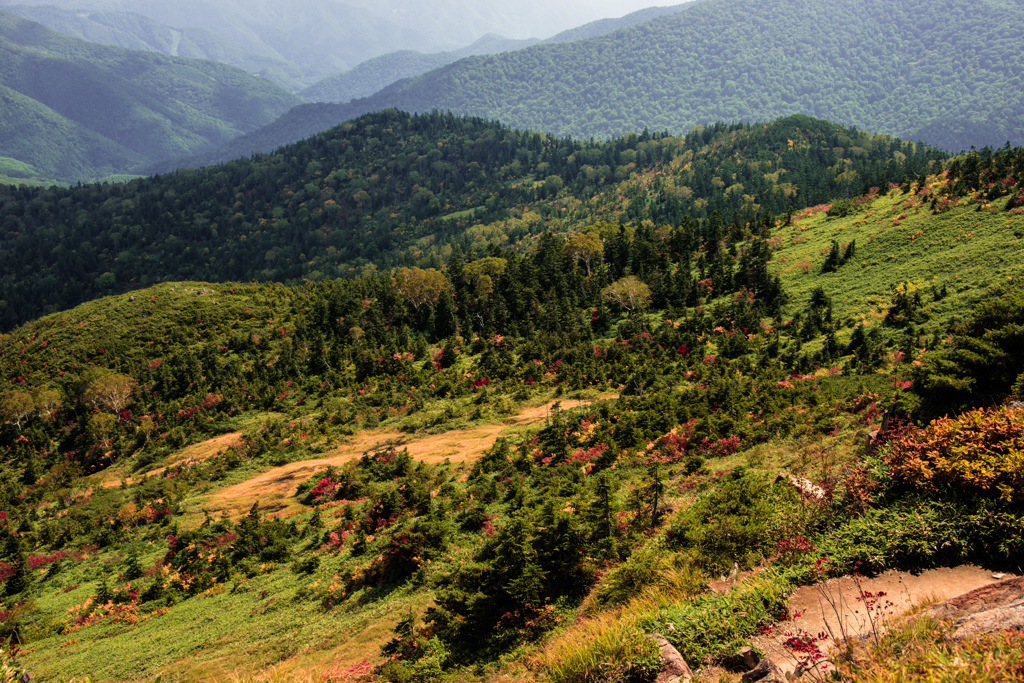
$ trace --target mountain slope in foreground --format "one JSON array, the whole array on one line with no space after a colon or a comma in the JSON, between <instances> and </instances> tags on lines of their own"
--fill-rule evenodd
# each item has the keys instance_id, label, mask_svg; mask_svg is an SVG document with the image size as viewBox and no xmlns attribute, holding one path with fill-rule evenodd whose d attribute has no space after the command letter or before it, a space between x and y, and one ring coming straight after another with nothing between
<instances>
[{"instance_id":1,"label":"mountain slope in foreground","mask_svg":"<svg viewBox=\"0 0 1024 683\"><path fill-rule=\"evenodd\" d=\"M1021 149L952 160L942 173L761 222L683 221L675 225L580 224L570 238L546 232L528 252L499 248L453 255L443 270L409 269L352 280L297 285L166 283L43 318L0 337L0 372L12 381L1 397L0 566L5 631L23 643L22 665L41 678L222 680L264 674L299 680L579 680L653 676L658 652L646 633L662 632L692 665L730 678L740 648L762 633L787 630L786 598L796 587L845 572L969 563L1011 572L1024 549L1024 507L1014 458L1024 431L1023 411L998 405L1024 386L1021 291L1024 196L990 177L1021 177ZM999 649L972 640L949 654L1014 667L1021 639L1008 635ZM877 427L896 392L899 413L922 424L901 424L874 455L865 455L864 438ZM915 632L914 651L947 652L935 623ZM823 490L823 502L775 479L780 470L807 478ZM734 566L743 576L727 593L709 591L708 583ZM867 659L835 662L851 680ZM472 440L501 438L481 456ZM938 406L951 414L923 426Z\"/></svg>"}]
</instances>

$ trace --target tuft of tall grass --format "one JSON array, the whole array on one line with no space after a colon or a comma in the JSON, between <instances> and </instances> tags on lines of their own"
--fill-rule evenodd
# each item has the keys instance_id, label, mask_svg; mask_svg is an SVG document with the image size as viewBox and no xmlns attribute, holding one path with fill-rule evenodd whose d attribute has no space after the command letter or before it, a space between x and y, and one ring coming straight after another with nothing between
<instances>
[{"instance_id":1,"label":"tuft of tall grass","mask_svg":"<svg viewBox=\"0 0 1024 683\"><path fill-rule=\"evenodd\" d=\"M639 627L635 619L623 619L613 613L606 613L575 626L547 646L541 654L541 660L551 683L595 683L609 681L638 682L650 680L660 667L660 658L657 646Z\"/></svg>"},{"instance_id":2,"label":"tuft of tall grass","mask_svg":"<svg viewBox=\"0 0 1024 683\"><path fill-rule=\"evenodd\" d=\"M987 683L1024 681L1024 632L1016 631L998 632L961 640L948 640L948 625L927 614L916 614L890 627L878 643L864 641L852 644L845 657L835 659L835 675L839 680L863 683L901 683L913 681L955 681L959 683Z\"/></svg>"},{"instance_id":3,"label":"tuft of tall grass","mask_svg":"<svg viewBox=\"0 0 1024 683\"><path fill-rule=\"evenodd\" d=\"M632 600L666 594L679 599L696 594L705 588L707 577L699 568L676 553L672 553L661 547L655 547L635 553L624 563L610 572L594 593L594 601L600 605L622 605Z\"/></svg>"}]
</instances>

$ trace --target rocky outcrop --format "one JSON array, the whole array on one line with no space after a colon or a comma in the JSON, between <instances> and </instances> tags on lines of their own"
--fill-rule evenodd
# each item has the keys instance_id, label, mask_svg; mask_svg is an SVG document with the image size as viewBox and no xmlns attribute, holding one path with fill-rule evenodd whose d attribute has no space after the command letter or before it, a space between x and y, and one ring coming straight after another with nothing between
<instances>
[{"instance_id":1,"label":"rocky outcrop","mask_svg":"<svg viewBox=\"0 0 1024 683\"><path fill-rule=\"evenodd\" d=\"M807 479L790 474L784 473L780 473L774 482L784 482L791 485L802 495L812 500L819 501L825 498L826 494L824 489Z\"/></svg>"},{"instance_id":2,"label":"rocky outcrop","mask_svg":"<svg viewBox=\"0 0 1024 683\"><path fill-rule=\"evenodd\" d=\"M957 640L999 631L1012 630L1024 630L1024 578L1013 578L976 589L960 596L935 604L929 608L928 613L938 618L953 620L953 629L949 639Z\"/></svg>"},{"instance_id":3,"label":"rocky outcrop","mask_svg":"<svg viewBox=\"0 0 1024 683\"><path fill-rule=\"evenodd\" d=\"M770 658L765 657L751 670L743 674L741 678L741 683L770 683L775 681L782 682L787 680L780 668Z\"/></svg>"},{"instance_id":4,"label":"rocky outcrop","mask_svg":"<svg viewBox=\"0 0 1024 683\"><path fill-rule=\"evenodd\" d=\"M658 646L662 662L662 668L654 683L690 683L693 679L693 673L679 652L662 634L654 633L650 636Z\"/></svg>"}]
</instances>

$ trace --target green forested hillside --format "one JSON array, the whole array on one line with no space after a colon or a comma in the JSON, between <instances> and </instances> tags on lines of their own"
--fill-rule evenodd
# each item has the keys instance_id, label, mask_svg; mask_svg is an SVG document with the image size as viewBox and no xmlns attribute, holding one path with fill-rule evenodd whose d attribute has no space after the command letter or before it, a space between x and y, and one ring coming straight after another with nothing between
<instances>
[{"instance_id":1,"label":"green forested hillside","mask_svg":"<svg viewBox=\"0 0 1024 683\"><path fill-rule=\"evenodd\" d=\"M436 265L450 257L455 246L519 245L548 230L562 231L582 219L669 222L718 216L726 222L753 220L790 211L935 170L944 155L937 150L798 116L756 126L722 124L696 129L684 138L635 134L606 143L587 143L514 130L489 121L438 114L419 116L389 111L368 115L270 155L120 184L59 189L0 188L0 208L8 238L0 244L0 314L4 327L104 294L124 291L164 280L318 280L346 276L364 269Z\"/></svg>"},{"instance_id":2,"label":"green forested hillside","mask_svg":"<svg viewBox=\"0 0 1024 683\"><path fill-rule=\"evenodd\" d=\"M847 0L825 3L814 0L712 0L687 7L683 11L597 38L561 45L541 45L502 55L472 57L385 90L365 100L319 110L321 130L369 111L390 107L419 112L438 109L494 118L512 126L583 138L612 136L645 129L682 133L692 126L717 121L759 121L798 112L910 140L921 140L951 151L1024 142L1024 52L1024 11L1018 3L1001 1ZM244 151L268 151L299 138L272 125L262 136L262 145ZM232 148L201 161L225 160L240 150Z\"/></svg>"},{"instance_id":3,"label":"green forested hillside","mask_svg":"<svg viewBox=\"0 0 1024 683\"><path fill-rule=\"evenodd\" d=\"M0 138L4 156L16 161L24 167L21 176L27 179L38 178L68 179L94 177L139 164L143 161L143 156L77 122L64 117L36 100L6 86L0 86L0 94L4 107L3 114L0 118Z\"/></svg>"},{"instance_id":4,"label":"green forested hillside","mask_svg":"<svg viewBox=\"0 0 1024 683\"><path fill-rule=\"evenodd\" d=\"M274 84L221 64L161 56L157 54L101 46L65 36L8 13L0 11L0 83L10 104L4 109L0 122L7 134L0 138L0 154L33 166L41 176L66 181L86 180L114 172L126 172L140 165L211 148L268 123L300 101Z\"/></svg>"},{"instance_id":5,"label":"green forested hillside","mask_svg":"<svg viewBox=\"0 0 1024 683\"><path fill-rule=\"evenodd\" d=\"M377 57L362 63L350 70L324 79L301 91L300 96L315 102L331 102L342 103L357 98L366 97L401 79L417 76L455 61L465 56L450 52L426 54L410 50L402 50Z\"/></svg>"},{"instance_id":6,"label":"green forested hillside","mask_svg":"<svg viewBox=\"0 0 1024 683\"><path fill-rule=\"evenodd\" d=\"M1024 123L1024 54L1017 48L1024 40L1024 7L1004 1L924 0L818 2L811 0L713 0L608 36L565 46L536 47L502 56L473 58L374 99L373 106L395 106L415 111L436 107L497 118L513 126L542 130L558 135L601 136L633 130L685 130L694 125L723 120L765 120L792 113L802 113L912 140L920 139L953 151L976 145L1020 144Z\"/></svg>"},{"instance_id":7,"label":"green forested hillside","mask_svg":"<svg viewBox=\"0 0 1024 683\"><path fill-rule=\"evenodd\" d=\"M998 619L990 632L972 633L885 592L910 573L950 584L947 568L1011 596L1019 593L1024 552L1024 147L990 146L953 156L938 148L796 113L764 122L696 125L678 136L656 127L597 142L516 129L486 118L387 109L355 118L300 142L219 165L123 182L62 187L0 186L0 680L362 683L648 683L666 672L658 632L694 670L694 680L744 683L751 656L775 660L779 680L848 683L926 678L988 683L1024 672L1024 636ZM929 53L945 69L974 62L1014 83L1017 61L957 42L965 56ZM69 137L91 134L7 87L4 101ZM890 43L910 45L945 27L915 3L899 2L888 11L918 10L916 37L878 22ZM935 76L936 92L965 94L947 110L968 137L992 132L954 114L995 80L955 87ZM990 44L1015 32L1000 22L1020 8L982 0L996 31L974 24ZM0 176L31 177L43 171L0 150ZM912 74L921 92L921 62L871 62L878 73ZM840 100L853 108L899 103L883 90ZM707 22L727 20L740 0L705 0ZM1011 87L1005 109L976 109L997 125L1019 114ZM802 628L816 619L797 589L810 590L829 633ZM290 111L289 126L309 126L323 104ZM832 42L804 37L802 42L831 55ZM792 2L815 20L819 4ZM78 66L79 79L98 88L94 74ZM881 5L867 0L863 26ZM837 18L857 19L830 2Z\"/></svg>"},{"instance_id":8,"label":"green forested hillside","mask_svg":"<svg viewBox=\"0 0 1024 683\"><path fill-rule=\"evenodd\" d=\"M620 18L599 20L560 33L542 41L534 39L512 40L493 35L485 36L468 47L449 52L426 54L405 50L387 54L364 62L349 71L329 77L300 92L301 96L316 102L345 103L353 99L370 96L398 80L417 76L469 56L501 53L524 48L539 42L548 43L564 43L595 37L660 16L678 11L682 5L667 7L654 7L634 12Z\"/></svg>"},{"instance_id":9,"label":"green forested hillside","mask_svg":"<svg viewBox=\"0 0 1024 683\"><path fill-rule=\"evenodd\" d=\"M222 680L539 681L650 680L659 668L658 651L646 634L661 631L701 675L738 682L742 649L792 627L786 596L799 586L857 571L862 577L891 568L912 571L971 562L997 573L1014 572L1024 547L1024 510L1018 462L1024 412L1007 401L1024 391L1024 295L1024 148L965 155L927 174L784 215L651 221L576 216L567 235L543 228L528 247L498 243L455 250L435 268L411 268L287 287L277 284L176 282L100 299L30 322L0 337L0 632L22 646L2 664L44 680ZM1017 665L1024 640L1012 633L950 646L933 619L913 635L925 661L964 646L997 672ZM828 153L845 130L801 118L777 130L808 156ZM750 156L763 142L749 127L723 126L700 144L730 160ZM866 657L861 650L835 659L840 681L857 681ZM360 124L382 142L399 121L381 115ZM432 116L416 124L471 128L477 121ZM808 641L785 634L778 641L797 658ZM788 474L805 478L815 488L790 486ZM470 440L486 441L484 452L466 452Z\"/></svg>"},{"instance_id":10,"label":"green forested hillside","mask_svg":"<svg viewBox=\"0 0 1024 683\"><path fill-rule=\"evenodd\" d=\"M315 102L346 103L353 99L367 97L399 80L420 75L456 61L467 56L504 52L529 46L540 41L534 40L516 40L504 39L497 36L487 36L462 50L427 54L410 50L402 50L379 56L361 63L352 69L324 79L299 92L300 96Z\"/></svg>"}]
</instances>

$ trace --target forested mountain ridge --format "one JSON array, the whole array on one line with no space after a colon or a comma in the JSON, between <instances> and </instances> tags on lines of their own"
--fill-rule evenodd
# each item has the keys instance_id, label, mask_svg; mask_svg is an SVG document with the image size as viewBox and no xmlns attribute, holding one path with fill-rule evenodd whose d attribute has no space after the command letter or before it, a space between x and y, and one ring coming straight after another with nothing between
<instances>
[{"instance_id":1,"label":"forested mountain ridge","mask_svg":"<svg viewBox=\"0 0 1024 683\"><path fill-rule=\"evenodd\" d=\"M461 50L427 54L411 50L401 50L376 57L361 63L350 70L330 76L300 91L299 95L314 102L326 102L341 103L371 95L399 80L416 76L446 65L468 56L503 52L529 46L540 41L534 40L516 40L504 39L498 36L487 36Z\"/></svg>"},{"instance_id":2,"label":"forested mountain ridge","mask_svg":"<svg viewBox=\"0 0 1024 683\"><path fill-rule=\"evenodd\" d=\"M4 327L99 296L166 280L317 280L348 276L358 270L412 265L433 266L450 257L452 248L519 243L547 230L562 231L578 221L616 219L675 223L686 217L704 220L716 212L728 219L786 212L936 169L943 152L798 116L755 126L722 124L694 130L684 138L636 134L605 143L587 143L514 130L492 121L439 114L417 116L388 111L365 116L272 154L120 184L61 189L0 188L0 208L7 237L0 245L0 316Z\"/></svg>"},{"instance_id":3,"label":"forested mountain ridge","mask_svg":"<svg viewBox=\"0 0 1024 683\"><path fill-rule=\"evenodd\" d=\"M270 151L319 125L322 130L367 112L390 107L420 112L438 109L493 118L515 127L583 138L612 136L647 129L680 133L695 125L719 121L758 121L798 112L910 140L921 140L951 151L1024 142L1024 57L1018 47L1024 40L1024 7L998 0L941 0L935 4L920 0L845 0L829 3L803 0L711 0L686 7L682 11L593 39L561 45L540 45L502 55L471 57L387 89L367 99L306 112L319 120L293 132L287 118L223 151L187 162L205 164L256 151Z\"/></svg>"},{"instance_id":4,"label":"forested mountain ridge","mask_svg":"<svg viewBox=\"0 0 1024 683\"><path fill-rule=\"evenodd\" d=\"M286 4L269 0L175 0L3 0L0 5L29 5L19 11L56 29L84 38L122 42L140 41L160 51L192 50L192 56L221 59L269 79L294 92L331 75L352 68L368 59L407 48L428 53L461 49L484 36L495 33L515 39L543 38L583 23L644 8L647 0L565 0L556 4L539 0L518 0L514 5L493 0L424 0L415 4L404 0L310 0ZM132 15L148 17L150 24L142 27ZM57 6L44 9L38 5Z\"/></svg>"},{"instance_id":5,"label":"forested mountain ridge","mask_svg":"<svg viewBox=\"0 0 1024 683\"><path fill-rule=\"evenodd\" d=\"M544 40L531 39L521 40L504 39L499 36L485 36L468 47L448 52L427 54L406 50L387 54L362 63L349 71L329 77L301 91L300 96L316 102L345 103L356 98L367 97L401 79L417 76L469 56L500 53L524 48L537 43L565 43L606 34L623 27L643 22L655 17L679 11L684 5L675 5L668 7L652 7L634 12L620 18L598 20L563 32Z\"/></svg>"},{"instance_id":6,"label":"forested mountain ridge","mask_svg":"<svg viewBox=\"0 0 1024 683\"><path fill-rule=\"evenodd\" d=\"M212 148L271 121L301 101L276 85L232 67L213 62L177 58L92 44L51 31L40 24L0 11L0 83L8 103L0 120L4 133L0 138L0 155L30 165L38 176L71 182L131 171L139 165Z\"/></svg>"}]
</instances>

